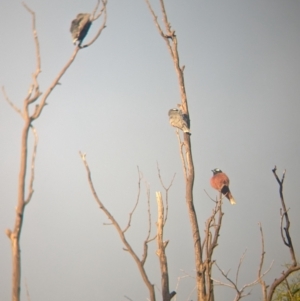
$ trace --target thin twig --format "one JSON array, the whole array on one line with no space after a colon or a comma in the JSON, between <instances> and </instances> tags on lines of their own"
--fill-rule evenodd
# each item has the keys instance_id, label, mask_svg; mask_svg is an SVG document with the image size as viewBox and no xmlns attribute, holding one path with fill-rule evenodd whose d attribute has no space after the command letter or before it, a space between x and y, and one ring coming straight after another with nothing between
<instances>
[{"instance_id":1,"label":"thin twig","mask_svg":"<svg viewBox=\"0 0 300 301\"><path fill-rule=\"evenodd\" d=\"M258 272L258 278L261 285L263 297L263 300L266 301L267 295L267 287L265 282L262 277L262 275L261 273L264 261L265 254L264 245L264 239L262 227L260 222L259 221L259 226L261 237L261 245L262 249L261 251L261 255Z\"/></svg>"},{"instance_id":2,"label":"thin twig","mask_svg":"<svg viewBox=\"0 0 300 301\"><path fill-rule=\"evenodd\" d=\"M102 0L101 2L103 3L102 7L99 12L95 17L95 15L98 9L100 2L99 0L98 1L98 2L92 16L93 16L93 19L92 20L94 21L101 17L101 16L103 12L106 8L107 4L107 0Z\"/></svg>"},{"instance_id":3,"label":"thin twig","mask_svg":"<svg viewBox=\"0 0 300 301\"><path fill-rule=\"evenodd\" d=\"M95 18L95 15L98 9L100 4L100 0L97 0L97 3L94 10L93 11L92 15L91 16L91 21L97 20Z\"/></svg>"},{"instance_id":4,"label":"thin twig","mask_svg":"<svg viewBox=\"0 0 300 301\"><path fill-rule=\"evenodd\" d=\"M5 88L6 87L2 86L2 91L5 98L5 99L8 103L17 113L21 115L22 119L23 117L23 115L20 109L11 101L10 100L6 93Z\"/></svg>"},{"instance_id":5,"label":"thin twig","mask_svg":"<svg viewBox=\"0 0 300 301\"><path fill-rule=\"evenodd\" d=\"M33 82L29 90L29 92L26 98L26 103L29 104L35 102L39 97L42 93L39 90L39 86L38 81L37 79L41 71L41 64L40 49L36 26L35 12L28 7L25 2L21 2L25 8L32 16L32 30L35 43L37 65L36 66L36 70L34 74L32 75L33 81ZM32 95L33 90L35 91L34 95Z\"/></svg>"},{"instance_id":6,"label":"thin twig","mask_svg":"<svg viewBox=\"0 0 300 301\"><path fill-rule=\"evenodd\" d=\"M131 225L131 222L133 214L137 207L139 202L140 194L141 175L140 170L139 172L139 167L137 167L138 173L138 178L139 176L138 183L138 192L136 202L133 209L132 210L129 214L128 224L127 225L123 231L124 234L127 230L128 230Z\"/></svg>"},{"instance_id":7,"label":"thin twig","mask_svg":"<svg viewBox=\"0 0 300 301\"><path fill-rule=\"evenodd\" d=\"M160 181L161 184L165 191L165 196L166 208L165 208L166 210L164 223L166 223L168 216L168 211L169 207L168 204L168 193L170 188L172 187L174 179L175 179L176 173L174 173L173 178L172 178L170 183L168 187L165 186L162 179L159 166L158 162L157 161L157 166L158 174Z\"/></svg>"},{"instance_id":8,"label":"thin twig","mask_svg":"<svg viewBox=\"0 0 300 301\"><path fill-rule=\"evenodd\" d=\"M246 249L240 258L236 274L236 278L235 282L237 286L238 284L238 282L239 272L244 259L247 251L247 249Z\"/></svg>"},{"instance_id":9,"label":"thin twig","mask_svg":"<svg viewBox=\"0 0 300 301\"><path fill-rule=\"evenodd\" d=\"M156 235L152 238L151 239L149 238L151 234L151 216L150 197L150 192L149 183L145 182L146 187L147 199L147 203L148 221L148 230L147 235L144 241L143 246L143 253L141 261L142 265L144 265L146 261L148 254L148 243L154 240L156 240L155 239L157 235Z\"/></svg>"},{"instance_id":10,"label":"thin twig","mask_svg":"<svg viewBox=\"0 0 300 301\"><path fill-rule=\"evenodd\" d=\"M209 199L215 203L217 203L217 201L212 198L204 188L204 191L209 198Z\"/></svg>"},{"instance_id":11,"label":"thin twig","mask_svg":"<svg viewBox=\"0 0 300 301\"><path fill-rule=\"evenodd\" d=\"M213 280L216 284L226 286L232 288L236 291L236 295L234 300L237 301L251 294L251 291L245 293L245 290L257 284L262 282L262 278L270 271L274 262L273 260L269 268L262 274L261 275L261 270L263 261L263 257L261 257L260 263L259 266L259 272L257 278L253 281L244 285L239 289L237 283L238 283L239 271L245 256L246 250L241 257L239 263L236 274L236 281L231 280L229 276L228 277L229 272L225 273L217 264L215 261L216 266L227 281L229 281L229 284L218 280L214 279ZM263 256L264 254L264 248L261 255Z\"/></svg>"},{"instance_id":12,"label":"thin twig","mask_svg":"<svg viewBox=\"0 0 300 301\"><path fill-rule=\"evenodd\" d=\"M27 300L30 301L31 301L29 290L26 278L25 279L25 284L26 292Z\"/></svg>"},{"instance_id":13,"label":"thin twig","mask_svg":"<svg viewBox=\"0 0 300 301\"><path fill-rule=\"evenodd\" d=\"M106 8L107 4L107 0L102 0L102 7L99 13L96 17L93 18L93 21L97 19L104 13L103 21L102 24L99 29L95 36L91 41L86 44L82 46L81 47L81 48L85 48L90 46L91 45L95 42L102 32L106 27L107 17L107 10Z\"/></svg>"}]
</instances>

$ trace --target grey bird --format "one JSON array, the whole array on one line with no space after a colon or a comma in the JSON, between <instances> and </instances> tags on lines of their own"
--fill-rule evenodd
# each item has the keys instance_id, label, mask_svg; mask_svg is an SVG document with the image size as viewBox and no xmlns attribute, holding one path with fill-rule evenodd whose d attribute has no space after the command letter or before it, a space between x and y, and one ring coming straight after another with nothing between
<instances>
[{"instance_id":1,"label":"grey bird","mask_svg":"<svg viewBox=\"0 0 300 301\"><path fill-rule=\"evenodd\" d=\"M168 114L169 116L169 121L172 126L177 128L181 130L185 133L191 134L189 127L188 118L186 114L183 114L181 110L177 108L172 108L174 109L170 109Z\"/></svg>"},{"instance_id":2,"label":"grey bird","mask_svg":"<svg viewBox=\"0 0 300 301\"><path fill-rule=\"evenodd\" d=\"M77 15L76 19L73 20L71 24L70 32L71 32L74 45L78 42L78 46L80 47L83 40L87 34L90 27L92 23L90 19L90 14L86 13L81 13Z\"/></svg>"}]
</instances>

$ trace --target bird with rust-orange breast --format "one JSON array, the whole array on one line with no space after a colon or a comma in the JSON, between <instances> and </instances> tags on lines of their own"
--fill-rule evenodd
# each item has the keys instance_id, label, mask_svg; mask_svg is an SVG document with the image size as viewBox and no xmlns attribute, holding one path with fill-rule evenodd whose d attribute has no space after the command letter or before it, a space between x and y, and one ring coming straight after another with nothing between
<instances>
[{"instance_id":1,"label":"bird with rust-orange breast","mask_svg":"<svg viewBox=\"0 0 300 301\"><path fill-rule=\"evenodd\" d=\"M210 181L211 186L215 189L220 192L229 200L232 205L236 204L235 200L233 197L229 188L230 181L227 175L220 170L220 169L217 168L213 170L212 169L213 175Z\"/></svg>"}]
</instances>

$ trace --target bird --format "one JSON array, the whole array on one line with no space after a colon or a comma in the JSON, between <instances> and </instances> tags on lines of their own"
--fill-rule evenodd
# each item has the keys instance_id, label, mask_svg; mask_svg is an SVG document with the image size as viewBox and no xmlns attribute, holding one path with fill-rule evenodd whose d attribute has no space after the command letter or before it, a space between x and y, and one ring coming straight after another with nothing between
<instances>
[{"instance_id":1,"label":"bird","mask_svg":"<svg viewBox=\"0 0 300 301\"><path fill-rule=\"evenodd\" d=\"M74 45L77 43L75 42L79 42L78 45L80 47L83 40L87 34L92 23L90 19L90 14L86 13L79 13L76 18L72 21L70 31L72 35Z\"/></svg>"},{"instance_id":2,"label":"bird","mask_svg":"<svg viewBox=\"0 0 300 301\"><path fill-rule=\"evenodd\" d=\"M229 200L232 205L236 204L235 200L232 195L229 188L230 181L227 175L220 170L219 168L212 169L213 175L210 181L211 186L215 189L220 192Z\"/></svg>"},{"instance_id":3,"label":"bird","mask_svg":"<svg viewBox=\"0 0 300 301\"><path fill-rule=\"evenodd\" d=\"M187 115L182 113L182 111L181 110L177 108L172 108L174 109L170 109L168 113L169 117L169 121L172 126L177 128L181 130L185 133L191 134L189 127L189 120Z\"/></svg>"}]
</instances>

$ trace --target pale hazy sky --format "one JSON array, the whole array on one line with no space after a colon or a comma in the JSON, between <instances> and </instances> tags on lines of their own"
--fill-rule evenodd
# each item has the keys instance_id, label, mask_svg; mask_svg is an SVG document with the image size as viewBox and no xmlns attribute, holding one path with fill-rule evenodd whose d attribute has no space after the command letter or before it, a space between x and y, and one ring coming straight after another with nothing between
<instances>
[{"instance_id":1,"label":"pale hazy sky","mask_svg":"<svg viewBox=\"0 0 300 301\"><path fill-rule=\"evenodd\" d=\"M138 254L142 255L142 243L147 233L146 194L144 180L150 184L153 234L155 230L156 206L155 191L162 190L157 174L157 161L166 184L177 174L170 193L169 216L164 238L170 240L167 250L170 276L170 289L175 290L178 278L183 275L182 270L193 275L194 271L193 244L185 201L185 194L181 164L175 132L168 124L168 110L180 102L177 78L165 43L159 35L144 1L109 0L107 27L94 45L81 51L48 100L48 105L34 125L39 135L34 196L26 210L21 242L22 258L22 300L26 300L24 279L26 279L32 301L73 300L126 300L125 295L135 301L146 300L148 294L132 258L126 253L114 228L102 224L108 221L93 199L78 151L86 152L98 194L116 219L124 226L135 201L137 193L137 165L144 174L140 204L133 218L128 238ZM268 283L280 274L285 263L289 262L289 252L280 239L280 225L278 186L271 171L276 163L280 176L283 169L287 169L284 191L287 205L290 209L291 231L298 257L300 248L299 231L300 224L299 179L300 159L299 117L300 73L300 4L299 0L195 1L165 0L169 19L178 36L181 64L185 66L185 79L191 119L192 143L196 177L194 191L196 209L202 237L205 221L212 211L213 205L205 193L204 188L213 198L217 195L210 186L211 169L218 167L227 173L231 180L231 190L237 202L236 207L225 202L223 208L225 213L219 243L214 256L220 266L233 277L241 255L247 248L247 255L241 271L239 285L255 280L261 249L258 222L262 222L265 235L266 269L274 258L274 267L266 278ZM0 26L1 44L0 67L0 85L5 87L10 99L20 107L28 89L35 66L35 54L31 28L31 17L19 1L0 0ZM22 120L0 95L0 178L0 300L9 300L11 292L11 256L10 243L5 234L5 229L13 227L16 202ZM74 48L69 30L71 20L80 12L92 12L96 0L55 0L49 1L27 0L27 4L36 12L42 59L41 92L45 90L70 57ZM150 280L157 286L157 300L160 300L160 276L155 241L150 248L146 267ZM181 279L176 300L186 300L195 284L192 278ZM227 288L217 288L216 300L233 300L233 292ZM260 300L260 288L256 286L248 300ZM98 23L92 25L87 40L92 37L98 27ZM158 13L158 0L152 0L154 7ZM215 278L222 279L216 272Z\"/></svg>"}]
</instances>

